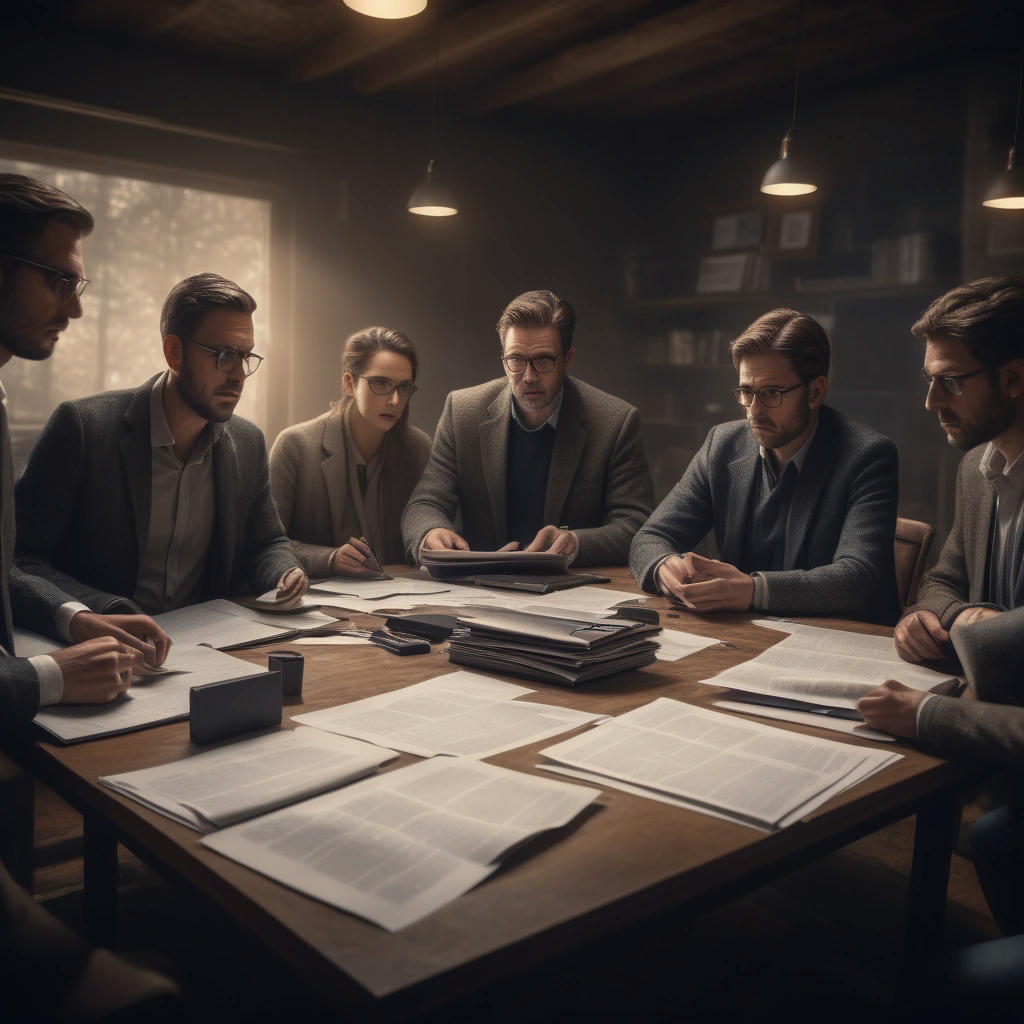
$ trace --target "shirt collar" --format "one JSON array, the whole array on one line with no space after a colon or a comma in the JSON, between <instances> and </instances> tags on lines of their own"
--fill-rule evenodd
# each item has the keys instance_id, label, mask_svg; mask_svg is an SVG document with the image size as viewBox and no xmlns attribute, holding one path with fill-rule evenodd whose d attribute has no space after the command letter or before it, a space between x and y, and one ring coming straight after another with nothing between
<instances>
[{"instance_id":1,"label":"shirt collar","mask_svg":"<svg viewBox=\"0 0 1024 1024\"><path fill-rule=\"evenodd\" d=\"M534 432L540 430L549 425L556 430L561 406L564 394L564 386L560 391L551 414L545 422L539 426L535 428L528 427L521 418L513 395L511 403L512 416L518 426L525 432Z\"/></svg>"},{"instance_id":2,"label":"shirt collar","mask_svg":"<svg viewBox=\"0 0 1024 1024\"><path fill-rule=\"evenodd\" d=\"M6 406L7 402L7 393L2 381L0 379L0 405Z\"/></svg>"},{"instance_id":3,"label":"shirt collar","mask_svg":"<svg viewBox=\"0 0 1024 1024\"><path fill-rule=\"evenodd\" d=\"M1003 455L989 442L979 464L979 469L984 476L994 484L1001 480L1009 483L1018 488L1024 486L1024 452L1018 455L1016 459L1008 465Z\"/></svg>"},{"instance_id":4,"label":"shirt collar","mask_svg":"<svg viewBox=\"0 0 1024 1024\"><path fill-rule=\"evenodd\" d=\"M759 445L760 455L767 465L780 475L789 463L795 464L797 472L801 471L820 423L820 415L816 420L814 427L804 443L790 458L787 462L781 463L776 471L767 457L767 449Z\"/></svg>"},{"instance_id":5,"label":"shirt collar","mask_svg":"<svg viewBox=\"0 0 1024 1024\"><path fill-rule=\"evenodd\" d=\"M156 380L151 391L150 419L151 439L152 448L173 447L175 440L168 424L162 401L163 389L169 379L169 371L164 371ZM205 450L212 446L218 439L226 424L208 421L206 431L208 442Z\"/></svg>"}]
</instances>

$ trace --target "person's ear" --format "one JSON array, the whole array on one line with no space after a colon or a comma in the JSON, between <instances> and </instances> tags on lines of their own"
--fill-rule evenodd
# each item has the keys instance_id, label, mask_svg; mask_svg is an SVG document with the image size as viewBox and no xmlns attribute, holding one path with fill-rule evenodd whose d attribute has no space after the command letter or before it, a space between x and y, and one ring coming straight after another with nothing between
<instances>
[{"instance_id":1,"label":"person's ear","mask_svg":"<svg viewBox=\"0 0 1024 1024\"><path fill-rule=\"evenodd\" d=\"M573 363L575 355L575 349L572 345L565 354L564 357L564 363L565 371L567 374Z\"/></svg>"},{"instance_id":2,"label":"person's ear","mask_svg":"<svg viewBox=\"0 0 1024 1024\"><path fill-rule=\"evenodd\" d=\"M810 382L808 390L808 399L811 410L816 409L824 402L828 387L828 378L824 376L819 376Z\"/></svg>"},{"instance_id":3,"label":"person's ear","mask_svg":"<svg viewBox=\"0 0 1024 1024\"><path fill-rule=\"evenodd\" d=\"M176 373L180 373L183 359L183 344L180 338L175 335L168 335L163 340L163 349L166 361L169 367Z\"/></svg>"},{"instance_id":4,"label":"person's ear","mask_svg":"<svg viewBox=\"0 0 1024 1024\"><path fill-rule=\"evenodd\" d=\"M1018 399L1024 392L1024 357L1019 357L1010 360L1000 368L999 379L1005 393L1012 399Z\"/></svg>"},{"instance_id":5,"label":"person's ear","mask_svg":"<svg viewBox=\"0 0 1024 1024\"><path fill-rule=\"evenodd\" d=\"M342 382L343 388L347 396L353 396L355 391L355 380L353 374L346 372L343 375Z\"/></svg>"}]
</instances>

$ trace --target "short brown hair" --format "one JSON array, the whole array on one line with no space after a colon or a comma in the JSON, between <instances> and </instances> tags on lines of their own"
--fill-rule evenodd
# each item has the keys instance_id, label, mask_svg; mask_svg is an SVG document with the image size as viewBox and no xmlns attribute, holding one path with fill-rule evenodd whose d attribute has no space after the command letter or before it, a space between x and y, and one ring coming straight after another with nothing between
<instances>
[{"instance_id":1,"label":"short brown hair","mask_svg":"<svg viewBox=\"0 0 1024 1024\"><path fill-rule=\"evenodd\" d=\"M401 331L381 326L368 326L350 335L345 344L342 355L342 374L349 373L355 376L360 375L373 355L380 351L390 351L407 358L411 364L413 380L415 380L418 372L418 360L415 348L411 340ZM408 423L410 404L408 401L395 429L403 429ZM345 408L353 401L352 396L343 393L339 403L332 403L332 407Z\"/></svg>"},{"instance_id":2,"label":"short brown hair","mask_svg":"<svg viewBox=\"0 0 1024 1024\"><path fill-rule=\"evenodd\" d=\"M55 220L72 225L84 236L93 231L94 221L91 213L66 193L48 184L20 174L4 173L0 175L0 254L28 258L35 243L50 222Z\"/></svg>"},{"instance_id":3,"label":"short brown hair","mask_svg":"<svg viewBox=\"0 0 1024 1024\"><path fill-rule=\"evenodd\" d=\"M794 310L779 308L764 314L747 327L731 344L730 351L734 365L738 370L741 359L746 356L778 352L786 358L794 372L805 382L828 375L830 366L830 347L825 331L818 322L811 317Z\"/></svg>"},{"instance_id":4,"label":"short brown hair","mask_svg":"<svg viewBox=\"0 0 1024 1024\"><path fill-rule=\"evenodd\" d=\"M520 294L506 306L497 324L497 330L502 347L509 328L513 326L538 327L554 327L558 332L563 354L572 347L575 321L574 309L568 301L560 298L550 290L535 290Z\"/></svg>"},{"instance_id":5,"label":"short brown hair","mask_svg":"<svg viewBox=\"0 0 1024 1024\"><path fill-rule=\"evenodd\" d=\"M173 335L188 342L206 315L215 310L224 309L251 314L257 309L255 300L237 284L214 273L205 273L187 277L172 288L162 308L160 327L162 337Z\"/></svg>"},{"instance_id":6,"label":"short brown hair","mask_svg":"<svg viewBox=\"0 0 1024 1024\"><path fill-rule=\"evenodd\" d=\"M983 278L955 288L934 300L910 331L919 339L948 339L962 342L976 360L990 370L998 368L1013 358L1024 356L1024 276L1004 276Z\"/></svg>"}]
</instances>

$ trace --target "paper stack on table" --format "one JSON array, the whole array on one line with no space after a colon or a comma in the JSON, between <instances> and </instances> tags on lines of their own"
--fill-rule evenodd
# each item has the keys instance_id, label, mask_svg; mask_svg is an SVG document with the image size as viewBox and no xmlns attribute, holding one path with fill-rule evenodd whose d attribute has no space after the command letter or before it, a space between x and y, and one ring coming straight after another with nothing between
<instances>
[{"instance_id":1,"label":"paper stack on table","mask_svg":"<svg viewBox=\"0 0 1024 1024\"><path fill-rule=\"evenodd\" d=\"M363 700L295 716L296 722L426 757L444 754L483 758L547 738L600 719L602 715L514 699L535 692L526 688L461 670Z\"/></svg>"},{"instance_id":2,"label":"paper stack on table","mask_svg":"<svg viewBox=\"0 0 1024 1024\"><path fill-rule=\"evenodd\" d=\"M440 757L386 773L204 837L202 844L287 886L395 931L423 918L478 884L495 870L504 854L541 832L567 825L600 794L596 789L538 778L470 759Z\"/></svg>"},{"instance_id":3,"label":"paper stack on table","mask_svg":"<svg viewBox=\"0 0 1024 1024\"><path fill-rule=\"evenodd\" d=\"M568 773L598 784L617 786L658 799L673 798L686 807L764 829L782 828L805 816L834 796L901 758L900 754L805 736L660 697L645 706L605 722L595 728L542 751L547 758L572 770Z\"/></svg>"},{"instance_id":4,"label":"paper stack on table","mask_svg":"<svg viewBox=\"0 0 1024 1024\"><path fill-rule=\"evenodd\" d=\"M380 765L399 756L392 750L306 728L291 730L283 729L233 743L155 767L99 778L99 782L197 831L209 832L339 787L375 772Z\"/></svg>"}]
</instances>

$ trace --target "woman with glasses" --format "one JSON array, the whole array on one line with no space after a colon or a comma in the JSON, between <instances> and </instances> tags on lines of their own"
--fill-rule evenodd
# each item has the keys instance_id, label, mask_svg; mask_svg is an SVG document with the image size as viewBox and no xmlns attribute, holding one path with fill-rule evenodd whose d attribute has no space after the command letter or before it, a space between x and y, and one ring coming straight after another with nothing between
<instances>
[{"instance_id":1,"label":"woman with glasses","mask_svg":"<svg viewBox=\"0 0 1024 1024\"><path fill-rule=\"evenodd\" d=\"M309 576L377 576L380 565L404 561L400 530L401 513L425 466L431 443L427 434L408 423L410 396L416 391L417 355L410 339L397 330L377 326L360 329L347 339L342 356L342 396L328 411L315 419L289 427L279 435L270 456L271 485L278 510L297 557Z\"/></svg>"}]
</instances>

